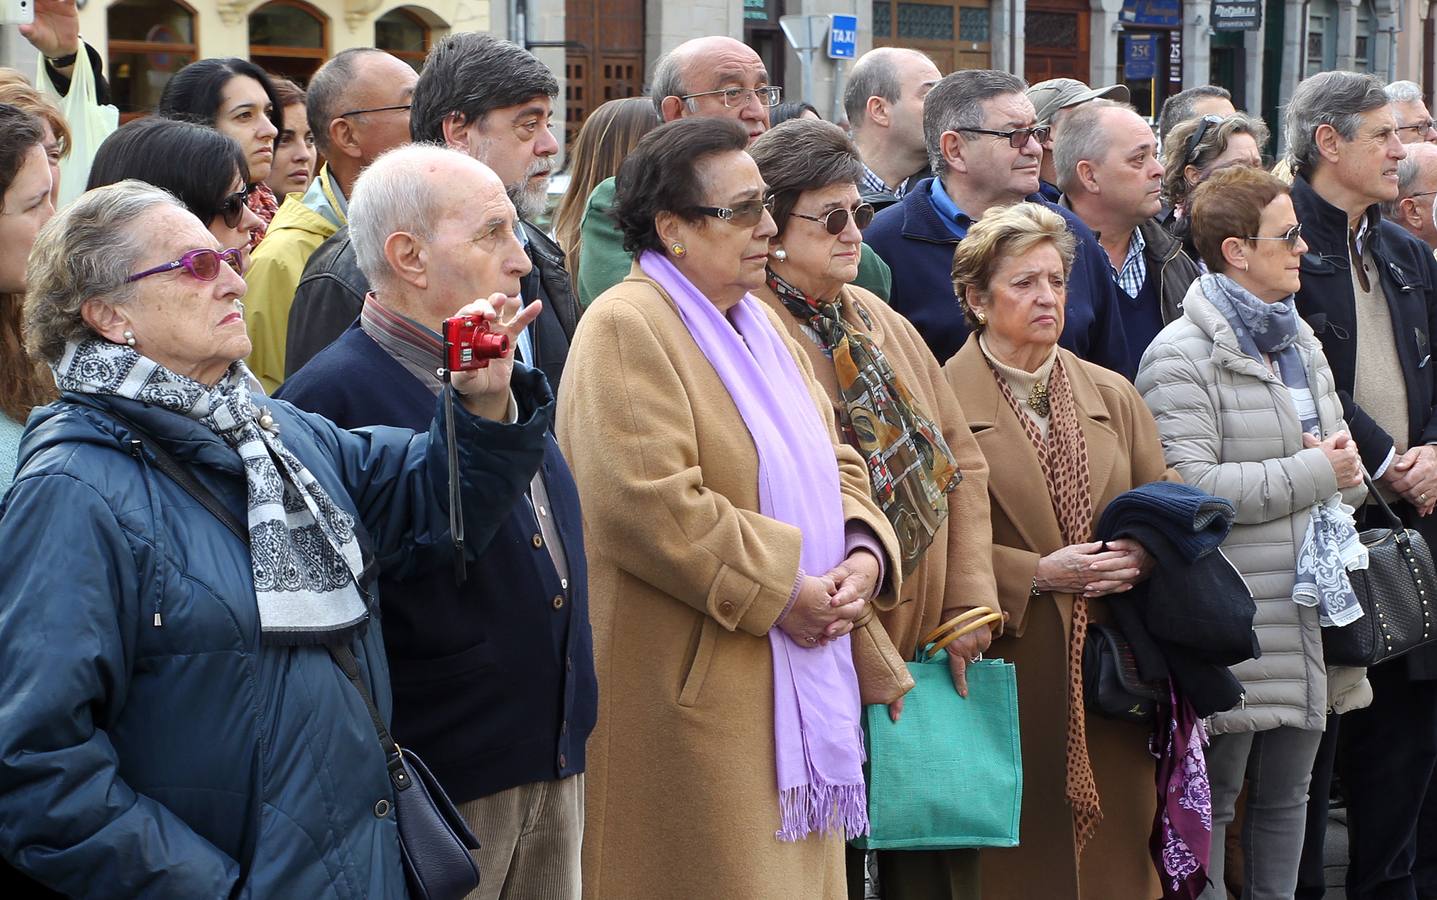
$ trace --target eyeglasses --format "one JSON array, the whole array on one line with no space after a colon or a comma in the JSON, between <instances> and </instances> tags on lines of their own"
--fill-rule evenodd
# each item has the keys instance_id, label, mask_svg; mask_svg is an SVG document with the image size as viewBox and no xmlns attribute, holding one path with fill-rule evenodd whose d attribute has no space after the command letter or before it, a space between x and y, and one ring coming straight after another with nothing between
<instances>
[{"instance_id":1,"label":"eyeglasses","mask_svg":"<svg viewBox=\"0 0 1437 900\"><path fill-rule=\"evenodd\" d=\"M1416 192L1406 195L1410 198L1414 198L1437 194L1437 190L1425 191Z\"/></svg>"},{"instance_id":2,"label":"eyeglasses","mask_svg":"<svg viewBox=\"0 0 1437 900\"><path fill-rule=\"evenodd\" d=\"M1040 144L1044 143L1049 139L1051 132L1051 126L1038 126L1030 128L1017 129L1010 131L1000 131L977 128L958 128L954 131L981 134L1007 139L1011 148L1016 149L1021 149L1026 146L1030 138L1034 139Z\"/></svg>"},{"instance_id":3,"label":"eyeglasses","mask_svg":"<svg viewBox=\"0 0 1437 900\"><path fill-rule=\"evenodd\" d=\"M823 224L827 233L836 236L842 233L849 223L850 211L845 208L835 208L823 216L811 216L791 211L791 216ZM860 230L865 229L871 222L875 214L874 207L867 203L861 203L851 211L852 219Z\"/></svg>"},{"instance_id":4,"label":"eyeglasses","mask_svg":"<svg viewBox=\"0 0 1437 900\"><path fill-rule=\"evenodd\" d=\"M242 189L225 197L221 202L220 213L226 225L232 229L238 229L242 221L244 212L247 207L248 198L253 189L253 185L245 185Z\"/></svg>"},{"instance_id":5,"label":"eyeglasses","mask_svg":"<svg viewBox=\"0 0 1437 900\"><path fill-rule=\"evenodd\" d=\"M358 109L345 112L338 115L334 118L344 118L362 114L389 111L407 111L411 109L412 104L404 104L400 105L395 105Z\"/></svg>"},{"instance_id":6,"label":"eyeglasses","mask_svg":"<svg viewBox=\"0 0 1437 900\"><path fill-rule=\"evenodd\" d=\"M132 283L147 277L183 268L200 281L214 281L221 273L221 262L226 263L237 273L242 273L243 259L240 249L229 249L221 251L203 248L189 251L178 259L130 276L126 283Z\"/></svg>"},{"instance_id":7,"label":"eyeglasses","mask_svg":"<svg viewBox=\"0 0 1437 900\"><path fill-rule=\"evenodd\" d=\"M1423 134L1429 130L1437 128L1437 124L1431 118L1409 124L1396 126L1396 131L1401 131L1410 130L1417 134Z\"/></svg>"},{"instance_id":8,"label":"eyeglasses","mask_svg":"<svg viewBox=\"0 0 1437 900\"><path fill-rule=\"evenodd\" d=\"M702 96L721 95L725 107L731 109L743 108L756 96L762 106L771 108L781 103L782 89L776 86L766 86L755 89L733 87L683 95L679 96L681 100L688 100Z\"/></svg>"},{"instance_id":9,"label":"eyeglasses","mask_svg":"<svg viewBox=\"0 0 1437 900\"><path fill-rule=\"evenodd\" d=\"M699 206L693 208L696 212L717 218L737 227L750 228L756 226L760 221L764 213L769 207L771 200L751 200L741 202L731 207L721 207Z\"/></svg>"},{"instance_id":10,"label":"eyeglasses","mask_svg":"<svg viewBox=\"0 0 1437 900\"><path fill-rule=\"evenodd\" d=\"M1199 126L1187 143L1183 159L1185 165L1191 163L1199 147L1209 130L1220 125L1226 120L1222 117L1214 114L1208 114L1201 117Z\"/></svg>"},{"instance_id":11,"label":"eyeglasses","mask_svg":"<svg viewBox=\"0 0 1437 900\"><path fill-rule=\"evenodd\" d=\"M1269 237L1255 236L1248 236L1244 239L1251 241L1258 241L1262 240L1273 241L1284 241L1290 251L1295 249L1297 243L1301 237L1302 231L1302 223L1297 223L1285 231L1282 235Z\"/></svg>"}]
</instances>

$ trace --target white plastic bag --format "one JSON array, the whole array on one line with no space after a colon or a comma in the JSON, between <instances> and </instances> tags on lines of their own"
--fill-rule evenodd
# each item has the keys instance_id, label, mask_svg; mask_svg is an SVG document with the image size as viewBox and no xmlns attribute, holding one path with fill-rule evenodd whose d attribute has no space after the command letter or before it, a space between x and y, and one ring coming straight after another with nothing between
<instances>
[{"instance_id":1,"label":"white plastic bag","mask_svg":"<svg viewBox=\"0 0 1437 900\"><path fill-rule=\"evenodd\" d=\"M112 105L99 105L94 74L87 48L82 41L68 93L62 97L48 76L43 58L39 61L35 84L37 89L54 100L70 129L71 141L69 153L60 163L61 185L58 207L63 207L83 193L88 180L91 166L100 145L118 126L118 109Z\"/></svg>"}]
</instances>

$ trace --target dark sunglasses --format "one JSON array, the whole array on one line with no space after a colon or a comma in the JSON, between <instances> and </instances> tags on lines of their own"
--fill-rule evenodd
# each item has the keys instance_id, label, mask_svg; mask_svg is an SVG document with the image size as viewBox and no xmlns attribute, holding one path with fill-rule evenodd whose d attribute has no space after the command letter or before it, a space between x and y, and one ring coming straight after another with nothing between
<instances>
[{"instance_id":1,"label":"dark sunglasses","mask_svg":"<svg viewBox=\"0 0 1437 900\"><path fill-rule=\"evenodd\" d=\"M730 207L715 207L703 206L693 207L694 211L709 216L715 217L738 227L751 228L758 224L771 201L767 200L751 200L742 202Z\"/></svg>"},{"instance_id":2,"label":"dark sunglasses","mask_svg":"<svg viewBox=\"0 0 1437 900\"><path fill-rule=\"evenodd\" d=\"M1187 143L1185 149L1184 158L1184 165L1192 163L1199 146L1209 131L1214 127L1219 126L1225 121L1224 117L1213 114L1208 114L1201 117L1199 126Z\"/></svg>"},{"instance_id":3,"label":"dark sunglasses","mask_svg":"<svg viewBox=\"0 0 1437 900\"><path fill-rule=\"evenodd\" d=\"M244 212L247 207L247 200L252 191L254 186L246 184L241 190L226 196L221 202L220 213L227 227L234 229L238 229L242 221Z\"/></svg>"},{"instance_id":4,"label":"dark sunglasses","mask_svg":"<svg viewBox=\"0 0 1437 900\"><path fill-rule=\"evenodd\" d=\"M1000 131L977 128L959 128L954 130L959 132L980 134L1003 138L1007 139L1011 148L1018 149L1025 147L1030 138L1036 139L1039 144L1045 143L1051 135L1051 126L1038 126L1030 128L1017 129L1010 131Z\"/></svg>"},{"instance_id":5,"label":"dark sunglasses","mask_svg":"<svg viewBox=\"0 0 1437 900\"><path fill-rule=\"evenodd\" d=\"M823 216L812 216L794 212L789 213L795 217L824 224L827 233L836 236L842 233L849 223L850 211L845 208L835 208ZM871 222L875 214L874 207L867 203L861 203L850 212L854 222L860 230L865 229Z\"/></svg>"},{"instance_id":6,"label":"dark sunglasses","mask_svg":"<svg viewBox=\"0 0 1437 900\"><path fill-rule=\"evenodd\" d=\"M189 251L178 259L130 276L126 283L131 283L153 275L160 274L182 268L201 281L213 281L220 275L222 263L228 264L236 273L242 274L243 258L240 249L230 249L219 251L203 248Z\"/></svg>"},{"instance_id":7,"label":"dark sunglasses","mask_svg":"<svg viewBox=\"0 0 1437 900\"><path fill-rule=\"evenodd\" d=\"M1285 242L1289 251L1295 250L1296 244L1301 237L1302 231L1302 223L1297 223L1285 231L1282 235L1269 237L1255 236L1248 236L1245 240L1254 241L1259 241L1263 240L1272 241L1281 241Z\"/></svg>"}]
</instances>

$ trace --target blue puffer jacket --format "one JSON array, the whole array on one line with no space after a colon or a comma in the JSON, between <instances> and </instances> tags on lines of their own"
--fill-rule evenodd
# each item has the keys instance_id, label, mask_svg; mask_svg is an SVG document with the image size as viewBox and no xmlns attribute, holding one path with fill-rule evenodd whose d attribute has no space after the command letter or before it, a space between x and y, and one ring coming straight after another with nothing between
<instances>
[{"instance_id":1,"label":"blue puffer jacket","mask_svg":"<svg viewBox=\"0 0 1437 900\"><path fill-rule=\"evenodd\" d=\"M129 431L103 411L112 407L149 432L244 521L245 489L239 457L211 432L183 416L122 399L67 395L33 417L21 449L20 469L0 511L0 856L57 891L80 897L379 899L405 897L389 777L374 729L361 699L322 646L280 647L262 643L248 548L166 475L131 454ZM446 443L440 416L426 435L388 427L345 432L326 420L270 399L283 441L357 522L381 569L405 571L416 549L448 541ZM456 411L470 550L482 550L540 463L553 400L540 374L515 366L521 423L505 426ZM353 645L372 693L387 719L391 705L384 649L377 617Z\"/></svg>"}]
</instances>

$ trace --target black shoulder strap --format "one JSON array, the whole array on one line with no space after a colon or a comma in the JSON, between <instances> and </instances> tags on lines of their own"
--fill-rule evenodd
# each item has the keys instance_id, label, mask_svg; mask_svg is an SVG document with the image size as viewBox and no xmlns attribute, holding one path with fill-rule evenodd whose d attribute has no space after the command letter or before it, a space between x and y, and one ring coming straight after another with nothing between
<instances>
[{"instance_id":1,"label":"black shoulder strap","mask_svg":"<svg viewBox=\"0 0 1437 900\"><path fill-rule=\"evenodd\" d=\"M158 469L173 480L248 546L250 539L247 528L230 509L146 431L124 416L109 409L109 414L130 429L132 436L129 446L132 454L139 458L146 446ZM400 749L384 725L381 715L360 675L359 665L353 652L348 645L325 645L336 664L358 691L370 716L385 754L390 777L397 790L403 790L410 786L409 776L404 766Z\"/></svg>"}]
</instances>

